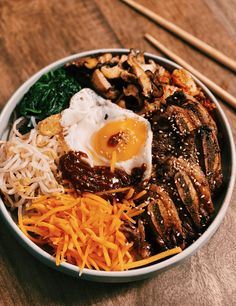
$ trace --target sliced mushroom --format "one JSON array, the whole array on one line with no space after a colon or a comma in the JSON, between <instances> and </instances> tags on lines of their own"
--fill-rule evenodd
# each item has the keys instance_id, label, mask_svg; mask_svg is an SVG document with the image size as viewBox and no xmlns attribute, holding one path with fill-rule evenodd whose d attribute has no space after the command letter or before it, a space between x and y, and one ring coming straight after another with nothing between
<instances>
[{"instance_id":1,"label":"sliced mushroom","mask_svg":"<svg viewBox=\"0 0 236 306\"><path fill-rule=\"evenodd\" d=\"M145 64L145 60L144 55L142 52L138 52L136 58L137 56L137 61L141 64Z\"/></svg>"},{"instance_id":2,"label":"sliced mushroom","mask_svg":"<svg viewBox=\"0 0 236 306\"><path fill-rule=\"evenodd\" d=\"M92 80L91 78L92 83L95 88L96 89L101 93L107 92L112 86L99 69L97 69L93 72L92 76Z\"/></svg>"},{"instance_id":3,"label":"sliced mushroom","mask_svg":"<svg viewBox=\"0 0 236 306\"><path fill-rule=\"evenodd\" d=\"M154 98L158 98L162 97L164 93L163 86L159 84L159 83L156 79L154 73L150 70L146 70L148 71L145 71L147 75L151 81L152 89L152 95Z\"/></svg>"},{"instance_id":4,"label":"sliced mushroom","mask_svg":"<svg viewBox=\"0 0 236 306\"><path fill-rule=\"evenodd\" d=\"M92 57L83 57L85 58L81 58L77 60L75 60L66 64L65 67L73 66L80 67L85 65L83 64L87 61L85 60L88 60Z\"/></svg>"},{"instance_id":5,"label":"sliced mushroom","mask_svg":"<svg viewBox=\"0 0 236 306\"><path fill-rule=\"evenodd\" d=\"M132 84L129 84L125 89L124 87L123 92L125 96L124 98L126 106L126 108L130 109L134 111L139 112L143 107L144 102L139 93L139 90L136 85Z\"/></svg>"},{"instance_id":6,"label":"sliced mushroom","mask_svg":"<svg viewBox=\"0 0 236 306\"><path fill-rule=\"evenodd\" d=\"M140 112L143 107L143 102L141 98L139 98L132 96L127 96L125 100L126 108L130 110L133 110L135 112Z\"/></svg>"},{"instance_id":7,"label":"sliced mushroom","mask_svg":"<svg viewBox=\"0 0 236 306\"><path fill-rule=\"evenodd\" d=\"M131 67L132 71L137 77L139 83L142 89L143 95L148 98L150 98L152 93L152 86L151 81L150 79L142 68L137 60L137 59L131 52L128 57L128 62Z\"/></svg>"},{"instance_id":8,"label":"sliced mushroom","mask_svg":"<svg viewBox=\"0 0 236 306\"><path fill-rule=\"evenodd\" d=\"M92 57L88 57L84 62L84 66L89 69L93 69L96 68L96 67L98 63L98 62L97 58Z\"/></svg>"},{"instance_id":9,"label":"sliced mushroom","mask_svg":"<svg viewBox=\"0 0 236 306\"><path fill-rule=\"evenodd\" d=\"M154 83L152 83L153 97L157 98L161 98L162 97L164 93L163 86L161 85L157 85Z\"/></svg>"},{"instance_id":10,"label":"sliced mushroom","mask_svg":"<svg viewBox=\"0 0 236 306\"><path fill-rule=\"evenodd\" d=\"M138 63L141 64L145 64L145 60L144 55L143 53L136 49L131 49L129 55L127 56L130 56L135 57Z\"/></svg>"},{"instance_id":11,"label":"sliced mushroom","mask_svg":"<svg viewBox=\"0 0 236 306\"><path fill-rule=\"evenodd\" d=\"M121 79L123 79L125 82L130 83L137 83L137 76L135 74L131 73L126 70L123 70L120 75Z\"/></svg>"},{"instance_id":12,"label":"sliced mushroom","mask_svg":"<svg viewBox=\"0 0 236 306\"><path fill-rule=\"evenodd\" d=\"M107 91L103 93L102 92L103 97L104 97L113 101L117 100L120 94L120 92L116 89L113 87L112 87L107 90L109 91Z\"/></svg>"},{"instance_id":13,"label":"sliced mushroom","mask_svg":"<svg viewBox=\"0 0 236 306\"><path fill-rule=\"evenodd\" d=\"M112 60L112 56L113 57L111 53L104 53L106 54L102 54L102 55L98 57L98 61L100 64L104 64Z\"/></svg>"},{"instance_id":14,"label":"sliced mushroom","mask_svg":"<svg viewBox=\"0 0 236 306\"><path fill-rule=\"evenodd\" d=\"M125 96L133 96L137 97L139 94L139 89L134 84L130 84L125 88L124 87L123 92Z\"/></svg>"},{"instance_id":15,"label":"sliced mushroom","mask_svg":"<svg viewBox=\"0 0 236 306\"><path fill-rule=\"evenodd\" d=\"M120 75L123 70L117 65L112 67L107 66L103 66L101 67L101 71L104 75L106 78L111 79L117 78L121 76Z\"/></svg>"},{"instance_id":16,"label":"sliced mushroom","mask_svg":"<svg viewBox=\"0 0 236 306\"><path fill-rule=\"evenodd\" d=\"M128 57L126 54L125 54L121 55L121 56L119 60L119 66L122 66L123 63L127 61Z\"/></svg>"},{"instance_id":17,"label":"sliced mushroom","mask_svg":"<svg viewBox=\"0 0 236 306\"><path fill-rule=\"evenodd\" d=\"M146 64L142 64L140 65L143 70L146 71L152 71L150 72L155 73L156 69L156 66L154 62L152 63Z\"/></svg>"},{"instance_id":18,"label":"sliced mushroom","mask_svg":"<svg viewBox=\"0 0 236 306\"><path fill-rule=\"evenodd\" d=\"M119 64L120 60L120 56L118 54L117 56L113 56L109 63L110 64L113 66L114 65L115 65Z\"/></svg>"},{"instance_id":19,"label":"sliced mushroom","mask_svg":"<svg viewBox=\"0 0 236 306\"><path fill-rule=\"evenodd\" d=\"M120 99L117 103L118 107L119 105L120 107L125 109L126 107L125 100L124 99Z\"/></svg>"}]
</instances>

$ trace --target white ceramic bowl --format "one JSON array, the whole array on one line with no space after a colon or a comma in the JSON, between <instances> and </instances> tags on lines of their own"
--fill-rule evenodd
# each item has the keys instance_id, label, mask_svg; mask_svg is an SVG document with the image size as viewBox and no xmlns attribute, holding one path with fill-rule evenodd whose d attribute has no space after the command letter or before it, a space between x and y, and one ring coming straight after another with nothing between
<instances>
[{"instance_id":1,"label":"white ceramic bowl","mask_svg":"<svg viewBox=\"0 0 236 306\"><path fill-rule=\"evenodd\" d=\"M164 261L142 268L135 269L128 271L117 272L95 271L97 270L84 269L81 278L94 281L103 282L126 282L143 279L153 276L154 274L170 268L175 265L183 261L195 252L207 242L217 230L225 214L231 198L235 180L235 169L236 169L234 141L230 127L226 117L215 97L212 94L200 81L195 78L196 81L206 94L217 106L216 119L219 129L223 135L224 143L222 151L222 158L224 181L225 185L222 191L214 202L216 209L214 219L205 232L192 244L181 253L174 256ZM34 75L17 90L10 99L3 110L0 116L0 135L2 139L8 133L10 117L17 104L28 90L44 73L57 68L74 59L106 52L110 52L118 54L130 52L126 49L100 49L69 56L53 63L44 68ZM18 227L1 199L0 200L0 210L1 216L16 238L25 248L41 261L47 265L55 269L68 274L72 276L79 277L79 268L69 263L62 263L58 268L55 264L55 261L53 257L36 245L24 235ZM170 70L181 67L176 64L164 58L155 56L146 52L146 56L153 59L161 65ZM14 243L14 241L9 241L9 243Z\"/></svg>"}]
</instances>

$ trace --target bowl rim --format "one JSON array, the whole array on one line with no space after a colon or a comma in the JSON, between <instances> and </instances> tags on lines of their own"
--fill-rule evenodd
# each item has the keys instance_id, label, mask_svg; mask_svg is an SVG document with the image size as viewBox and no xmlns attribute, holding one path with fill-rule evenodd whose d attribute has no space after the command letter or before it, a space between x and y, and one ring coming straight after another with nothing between
<instances>
[{"instance_id":1,"label":"bowl rim","mask_svg":"<svg viewBox=\"0 0 236 306\"><path fill-rule=\"evenodd\" d=\"M236 172L232 170L236 168L236 156L233 136L227 117L215 97L203 83L193 76L196 82L210 99L217 105L217 109L224 124L229 142L231 157L232 155L232 166L230 170L230 175L228 187L220 209L212 222L204 233L194 242L180 253L172 257L161 262L155 263L149 266L125 271L100 271L83 268L82 278L105 278L123 279L130 278L132 279L141 275L146 275L163 270L179 263L194 253L209 240L218 228L224 217L230 201L234 186L236 176ZM77 53L60 59L44 67L34 74L17 89L5 105L0 115L0 123L6 115L7 118L13 111L25 92L38 80L40 76L49 71L59 67L70 61L87 56L95 55L108 52L120 54L123 53L128 53L131 49L115 48L108 48L104 49L96 49ZM57 270L65 272L68 274L77 274L81 270L77 266L64 262L57 267L55 264L55 259L48 253L35 244L27 237L23 233L11 217L6 207L1 198L0 199L0 211L2 216L5 220L16 238L34 255L43 262ZM166 58L145 52L145 56L149 57L157 61L175 68L181 68L181 66ZM0 126L0 136L3 133L2 126Z\"/></svg>"}]
</instances>

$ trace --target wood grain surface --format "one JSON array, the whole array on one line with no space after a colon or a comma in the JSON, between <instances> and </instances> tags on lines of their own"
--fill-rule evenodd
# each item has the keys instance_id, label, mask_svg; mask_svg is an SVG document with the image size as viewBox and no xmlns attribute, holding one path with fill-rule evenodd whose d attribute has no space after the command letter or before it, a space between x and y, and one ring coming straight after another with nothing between
<instances>
[{"instance_id":1,"label":"wood grain surface","mask_svg":"<svg viewBox=\"0 0 236 306\"><path fill-rule=\"evenodd\" d=\"M164 44L182 57L200 71L232 94L236 96L236 81L235 74L216 63L117 0L0 0L0 106L2 107L17 88L34 73L48 64L65 56L84 50L111 47L134 47L156 54L160 54L143 39L144 32L148 32L156 37ZM0 226L0 305L124 305L223 305L236 305L236 187L231 202L223 222L214 237L199 251L184 263L151 279L127 284L101 284L75 279L50 269L35 259L19 244L1 221ZM236 58L236 0L168 0L164 1L140 0L138 2L154 10L159 14L231 57ZM236 140L236 113L229 107L221 103L229 121Z\"/></svg>"}]
</instances>

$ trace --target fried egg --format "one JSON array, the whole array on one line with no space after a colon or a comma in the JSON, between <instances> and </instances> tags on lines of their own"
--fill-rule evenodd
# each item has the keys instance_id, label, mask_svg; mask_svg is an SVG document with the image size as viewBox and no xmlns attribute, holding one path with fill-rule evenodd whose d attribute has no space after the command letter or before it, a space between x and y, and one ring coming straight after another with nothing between
<instances>
[{"instance_id":1,"label":"fried egg","mask_svg":"<svg viewBox=\"0 0 236 306\"><path fill-rule=\"evenodd\" d=\"M69 149L75 151L80 151L86 153L88 157L88 161L91 167L100 165L109 166L113 157L115 151L115 167L123 170L130 175L133 168L140 167L144 164L147 166L144 174L144 179L150 178L152 165L152 133L150 124L147 120L131 111L120 107L110 101L105 99L98 95L92 90L88 88L84 88L73 96L70 102L70 106L62 112L60 123L63 129L63 133L65 141Z\"/></svg>"}]
</instances>

